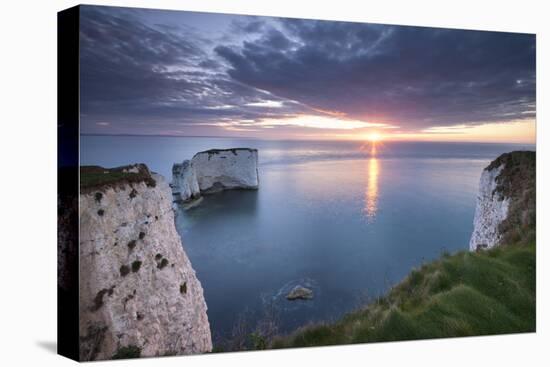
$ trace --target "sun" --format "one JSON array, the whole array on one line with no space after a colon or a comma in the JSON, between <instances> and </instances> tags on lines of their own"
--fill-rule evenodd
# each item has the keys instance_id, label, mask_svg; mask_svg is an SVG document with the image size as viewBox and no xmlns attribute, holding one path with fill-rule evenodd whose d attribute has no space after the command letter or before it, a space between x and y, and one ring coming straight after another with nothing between
<instances>
[{"instance_id":1,"label":"sun","mask_svg":"<svg viewBox=\"0 0 550 367\"><path fill-rule=\"evenodd\" d=\"M378 133L375 132L368 134L366 138L368 139L367 140L373 143L375 143L381 140L382 140L382 135Z\"/></svg>"}]
</instances>

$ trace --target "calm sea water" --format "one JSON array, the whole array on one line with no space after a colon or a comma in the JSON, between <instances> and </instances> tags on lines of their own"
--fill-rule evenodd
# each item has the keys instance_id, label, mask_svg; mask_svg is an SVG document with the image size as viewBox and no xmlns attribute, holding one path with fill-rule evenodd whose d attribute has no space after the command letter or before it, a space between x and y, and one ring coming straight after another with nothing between
<instances>
[{"instance_id":1,"label":"calm sea water","mask_svg":"<svg viewBox=\"0 0 550 367\"><path fill-rule=\"evenodd\" d=\"M358 142L267 141L253 139L83 136L81 140L81 165L95 164L109 167L141 162L170 179L172 164L192 157L196 152L213 148L250 147L259 149L260 190L256 191L229 191L209 196L195 209L177 212L176 227L204 289L211 328L215 337L228 336L239 317L245 317L250 328L263 318L266 310L274 310L282 333L310 322L335 319L367 300L380 294L404 277L412 268L437 257L444 251L453 252L467 249L472 226L478 182L482 169L501 153L535 147L518 145L438 143L379 143L376 147ZM297 283L313 288L316 297L310 301L286 301L285 295Z\"/></svg>"}]
</instances>

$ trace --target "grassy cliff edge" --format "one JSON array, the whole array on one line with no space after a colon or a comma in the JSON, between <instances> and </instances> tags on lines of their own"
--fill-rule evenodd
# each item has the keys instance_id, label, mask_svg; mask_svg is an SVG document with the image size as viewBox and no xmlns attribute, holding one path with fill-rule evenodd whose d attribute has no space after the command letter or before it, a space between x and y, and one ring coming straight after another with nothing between
<instances>
[{"instance_id":1,"label":"grassy cliff edge","mask_svg":"<svg viewBox=\"0 0 550 367\"><path fill-rule=\"evenodd\" d=\"M80 166L80 193L88 193L97 190L102 190L108 188L125 187L123 185L143 182L147 184L147 186L154 187L156 183L152 176L148 168L144 163L113 168L106 168L99 166Z\"/></svg>"},{"instance_id":2,"label":"grassy cliff edge","mask_svg":"<svg viewBox=\"0 0 550 367\"><path fill-rule=\"evenodd\" d=\"M350 313L336 323L307 326L288 336L276 338L273 343L272 348L298 347L420 339L530 332L535 331L536 322L535 307L535 244L524 246L508 246L477 253L465 252L444 256L440 259L411 272L408 277L388 293L363 309Z\"/></svg>"}]
</instances>

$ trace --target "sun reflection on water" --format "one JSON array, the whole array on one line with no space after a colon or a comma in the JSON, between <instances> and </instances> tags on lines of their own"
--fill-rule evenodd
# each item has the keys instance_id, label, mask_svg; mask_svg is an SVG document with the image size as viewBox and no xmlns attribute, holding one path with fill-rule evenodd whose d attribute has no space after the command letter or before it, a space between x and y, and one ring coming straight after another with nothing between
<instances>
[{"instance_id":1,"label":"sun reflection on water","mask_svg":"<svg viewBox=\"0 0 550 367\"><path fill-rule=\"evenodd\" d=\"M369 223L373 221L376 215L378 208L378 201L379 193L378 182L378 178L380 171L379 161L376 156L376 144L373 143L371 147L371 153L370 157L367 161L367 186L365 194L365 201L364 212Z\"/></svg>"}]
</instances>

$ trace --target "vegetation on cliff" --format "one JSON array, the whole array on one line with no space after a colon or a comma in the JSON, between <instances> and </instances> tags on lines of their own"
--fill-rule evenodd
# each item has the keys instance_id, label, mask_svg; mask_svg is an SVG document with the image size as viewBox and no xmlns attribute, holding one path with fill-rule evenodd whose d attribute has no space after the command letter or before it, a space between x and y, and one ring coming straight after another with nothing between
<instances>
[{"instance_id":1,"label":"vegetation on cliff","mask_svg":"<svg viewBox=\"0 0 550 367\"><path fill-rule=\"evenodd\" d=\"M503 154L493 161L486 169L490 170L504 165L504 167L496 179L497 183L496 191L510 200L508 217L499 225L499 231L501 235L501 244L519 244L523 245L535 242L536 234L536 153L532 151L516 151Z\"/></svg>"},{"instance_id":2,"label":"vegetation on cliff","mask_svg":"<svg viewBox=\"0 0 550 367\"><path fill-rule=\"evenodd\" d=\"M526 332L535 331L535 245L509 246L476 253L466 252L443 256L440 260L427 264L411 272L407 278L388 293L363 309L350 313L336 323L314 325L302 328L290 336L277 338L272 344L272 348L297 347L405 340Z\"/></svg>"},{"instance_id":3,"label":"vegetation on cliff","mask_svg":"<svg viewBox=\"0 0 550 367\"><path fill-rule=\"evenodd\" d=\"M154 179L152 178L151 173L145 164L137 164L137 165L117 167L115 168L105 168L98 166L80 166L80 187L81 193L87 193L93 190L104 189L110 187L120 187L127 184L144 182L151 187L155 187L156 183ZM100 193L96 195L96 200L101 201Z\"/></svg>"},{"instance_id":4,"label":"vegetation on cliff","mask_svg":"<svg viewBox=\"0 0 550 367\"><path fill-rule=\"evenodd\" d=\"M199 152L194 155L194 157L195 157L201 154L207 153L210 159L211 154L212 155L216 155L221 153L230 152L234 155L236 156L238 151L258 152L257 151L257 149L249 148L230 148L226 149L211 149L204 151Z\"/></svg>"}]
</instances>

